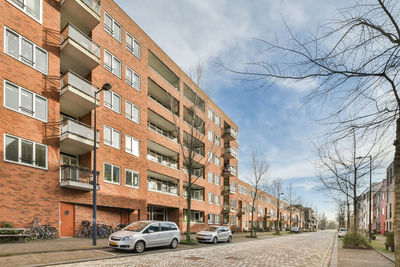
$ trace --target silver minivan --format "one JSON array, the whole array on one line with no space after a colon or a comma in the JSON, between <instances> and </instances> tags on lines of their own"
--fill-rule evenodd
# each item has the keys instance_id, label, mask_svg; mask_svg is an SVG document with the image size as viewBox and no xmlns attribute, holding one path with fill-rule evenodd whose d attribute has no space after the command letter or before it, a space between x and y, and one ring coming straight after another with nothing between
<instances>
[{"instance_id":1,"label":"silver minivan","mask_svg":"<svg viewBox=\"0 0 400 267\"><path fill-rule=\"evenodd\" d=\"M196 239L200 242L211 242L215 244L221 241L232 242L232 234L231 230L227 227L223 226L208 226L196 234Z\"/></svg>"},{"instance_id":2,"label":"silver minivan","mask_svg":"<svg viewBox=\"0 0 400 267\"><path fill-rule=\"evenodd\" d=\"M181 239L180 231L178 227L174 222L160 221L138 221L130 224L121 230L112 234L109 238L109 247L124 250L132 250L139 253L143 252L145 248L163 246L169 246L174 249L176 248Z\"/></svg>"}]
</instances>

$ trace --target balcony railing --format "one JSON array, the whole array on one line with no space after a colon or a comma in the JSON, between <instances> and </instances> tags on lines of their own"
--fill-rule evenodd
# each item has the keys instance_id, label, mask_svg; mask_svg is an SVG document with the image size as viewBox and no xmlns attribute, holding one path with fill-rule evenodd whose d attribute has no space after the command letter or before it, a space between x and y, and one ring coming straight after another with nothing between
<instances>
[{"instance_id":1,"label":"balcony railing","mask_svg":"<svg viewBox=\"0 0 400 267\"><path fill-rule=\"evenodd\" d=\"M233 147L225 147L224 149L224 153L230 155L235 158L238 159L238 150Z\"/></svg>"},{"instance_id":2,"label":"balcony railing","mask_svg":"<svg viewBox=\"0 0 400 267\"><path fill-rule=\"evenodd\" d=\"M66 134L73 134L82 138L92 141L94 140L94 133L92 127L75 120L70 118L67 118L62 122L61 127L61 135ZM97 130L97 134L96 139L99 140L99 133Z\"/></svg>"},{"instance_id":3,"label":"balcony railing","mask_svg":"<svg viewBox=\"0 0 400 267\"><path fill-rule=\"evenodd\" d=\"M99 88L91 84L91 83L72 71L68 70L62 77L60 83L61 88L62 90L65 86L69 85L84 93L89 96L94 97L96 91L100 89ZM100 95L99 94L96 96L98 101L100 99Z\"/></svg>"},{"instance_id":4,"label":"balcony railing","mask_svg":"<svg viewBox=\"0 0 400 267\"><path fill-rule=\"evenodd\" d=\"M80 0L84 3L92 10L97 14L100 16L100 1L98 0Z\"/></svg>"},{"instance_id":5,"label":"balcony railing","mask_svg":"<svg viewBox=\"0 0 400 267\"><path fill-rule=\"evenodd\" d=\"M224 213L229 213L231 209L230 205L228 204L224 204L222 209Z\"/></svg>"},{"instance_id":6,"label":"balcony railing","mask_svg":"<svg viewBox=\"0 0 400 267\"><path fill-rule=\"evenodd\" d=\"M72 188L77 189L88 191L91 191L93 188L93 184L92 171L88 169L77 166L74 166L65 164L65 165L60 166L60 182L62 187ZM97 172L97 176L101 173ZM97 182L97 186L99 185Z\"/></svg>"},{"instance_id":7,"label":"balcony railing","mask_svg":"<svg viewBox=\"0 0 400 267\"><path fill-rule=\"evenodd\" d=\"M178 166L177 161L174 161L163 158L165 157L160 157L159 155L151 153L149 154L148 152L147 157L147 159L152 161L174 169L178 169Z\"/></svg>"},{"instance_id":8,"label":"balcony railing","mask_svg":"<svg viewBox=\"0 0 400 267\"><path fill-rule=\"evenodd\" d=\"M100 58L100 46L95 43L87 36L74 26L72 24L68 23L64 28L62 31L61 36L61 45L65 40L69 39L73 40L90 53L97 57L99 60Z\"/></svg>"},{"instance_id":9,"label":"balcony railing","mask_svg":"<svg viewBox=\"0 0 400 267\"><path fill-rule=\"evenodd\" d=\"M232 136L237 142L239 138L239 136L238 132L234 129L230 127L226 128L225 128L224 134L226 135L228 135Z\"/></svg>"},{"instance_id":10,"label":"balcony railing","mask_svg":"<svg viewBox=\"0 0 400 267\"><path fill-rule=\"evenodd\" d=\"M237 171L236 170L236 166L234 165L224 165L224 171L230 173L231 175L236 176Z\"/></svg>"}]
</instances>

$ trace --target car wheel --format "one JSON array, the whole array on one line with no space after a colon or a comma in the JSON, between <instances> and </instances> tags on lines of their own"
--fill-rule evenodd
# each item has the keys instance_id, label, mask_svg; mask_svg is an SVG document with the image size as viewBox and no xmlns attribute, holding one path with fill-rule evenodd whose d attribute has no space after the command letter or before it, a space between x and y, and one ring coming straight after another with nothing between
<instances>
[{"instance_id":1,"label":"car wheel","mask_svg":"<svg viewBox=\"0 0 400 267\"><path fill-rule=\"evenodd\" d=\"M232 241L232 236L229 236L228 240L226 241L229 243L233 242Z\"/></svg>"},{"instance_id":2,"label":"car wheel","mask_svg":"<svg viewBox=\"0 0 400 267\"><path fill-rule=\"evenodd\" d=\"M142 253L144 250L145 249L145 245L144 241L139 241L135 244L134 251L138 253Z\"/></svg>"},{"instance_id":3,"label":"car wheel","mask_svg":"<svg viewBox=\"0 0 400 267\"><path fill-rule=\"evenodd\" d=\"M212 244L217 244L218 242L218 241L217 237L214 237L212 241L214 243Z\"/></svg>"},{"instance_id":4,"label":"car wheel","mask_svg":"<svg viewBox=\"0 0 400 267\"><path fill-rule=\"evenodd\" d=\"M178 240L174 238L171 242L170 246L172 249L176 249L178 244Z\"/></svg>"}]
</instances>

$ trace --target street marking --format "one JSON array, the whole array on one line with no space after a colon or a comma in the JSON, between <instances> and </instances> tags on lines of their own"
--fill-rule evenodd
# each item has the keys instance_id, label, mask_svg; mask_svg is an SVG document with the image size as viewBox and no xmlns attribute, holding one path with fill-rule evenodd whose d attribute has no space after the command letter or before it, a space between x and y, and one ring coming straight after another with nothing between
<instances>
[{"instance_id":1,"label":"street marking","mask_svg":"<svg viewBox=\"0 0 400 267\"><path fill-rule=\"evenodd\" d=\"M113 255L113 256L117 256L119 254L115 254L110 252L99 250L93 250L99 252L106 254Z\"/></svg>"}]
</instances>

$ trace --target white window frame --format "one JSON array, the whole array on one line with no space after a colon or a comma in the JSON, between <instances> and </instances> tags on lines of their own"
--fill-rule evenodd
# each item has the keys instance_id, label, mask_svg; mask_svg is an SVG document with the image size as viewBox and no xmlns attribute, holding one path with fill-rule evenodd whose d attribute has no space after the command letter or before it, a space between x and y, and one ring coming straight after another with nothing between
<instances>
[{"instance_id":1,"label":"white window frame","mask_svg":"<svg viewBox=\"0 0 400 267\"><path fill-rule=\"evenodd\" d=\"M214 195L214 204L216 205L220 205L221 203L221 196L219 195ZM218 198L218 202L217 200Z\"/></svg>"},{"instance_id":2,"label":"white window frame","mask_svg":"<svg viewBox=\"0 0 400 267\"><path fill-rule=\"evenodd\" d=\"M123 30L122 29L122 25L117 21L108 13L105 10L104 13L104 17L106 16L110 17L112 22L111 28L112 26L112 29L108 29L106 26L106 24L105 22L104 25L104 30L108 33L116 40L120 43L122 43L122 34ZM114 34L115 28L114 30L115 24L117 24L120 28L120 40L117 39ZM105 17L104 19L104 23L105 21Z\"/></svg>"},{"instance_id":3,"label":"white window frame","mask_svg":"<svg viewBox=\"0 0 400 267\"><path fill-rule=\"evenodd\" d=\"M214 121L214 113L212 109L208 109L208 119L212 121Z\"/></svg>"},{"instance_id":4,"label":"white window frame","mask_svg":"<svg viewBox=\"0 0 400 267\"><path fill-rule=\"evenodd\" d=\"M212 142L214 141L214 133L210 130L208 130L208 140Z\"/></svg>"},{"instance_id":5,"label":"white window frame","mask_svg":"<svg viewBox=\"0 0 400 267\"><path fill-rule=\"evenodd\" d=\"M219 117L216 113L214 116L215 120L215 124L219 127L221 126L221 120L220 115Z\"/></svg>"},{"instance_id":6,"label":"white window frame","mask_svg":"<svg viewBox=\"0 0 400 267\"><path fill-rule=\"evenodd\" d=\"M11 0L7 0L7 1L18 9L20 10L27 15L39 23L42 24L43 10L43 0L40 0L40 12L39 19L28 13L26 9L26 0L22 0L23 2L24 7L22 7L17 4L13 1Z\"/></svg>"},{"instance_id":7,"label":"white window frame","mask_svg":"<svg viewBox=\"0 0 400 267\"><path fill-rule=\"evenodd\" d=\"M105 162L103 164L103 181L106 183L114 184L119 185L121 184L121 168L120 166ZM117 183L115 182L106 180L105 177L105 164L107 164L111 166L111 179L112 181L112 179L114 172L114 166L119 168L119 182Z\"/></svg>"},{"instance_id":8,"label":"white window frame","mask_svg":"<svg viewBox=\"0 0 400 267\"><path fill-rule=\"evenodd\" d=\"M214 214L210 213L208 213L208 218L207 223L210 224L214 224Z\"/></svg>"},{"instance_id":9,"label":"white window frame","mask_svg":"<svg viewBox=\"0 0 400 267\"><path fill-rule=\"evenodd\" d=\"M140 140L129 135L125 134L125 152L127 153L135 156L138 157L140 156ZM126 139L129 138L131 139L131 145L133 140L134 142L134 140L138 142L138 154L134 154L132 150L132 147L130 148L131 152L129 152L127 147L126 144Z\"/></svg>"},{"instance_id":10,"label":"white window frame","mask_svg":"<svg viewBox=\"0 0 400 267\"><path fill-rule=\"evenodd\" d=\"M220 156L216 154L214 160L215 164L218 166L222 165L221 164L221 157Z\"/></svg>"},{"instance_id":11,"label":"white window frame","mask_svg":"<svg viewBox=\"0 0 400 267\"><path fill-rule=\"evenodd\" d=\"M4 155L3 160L6 162L18 164L31 167L40 169L44 170L48 170L48 146L44 144L40 143L27 139L16 136L10 134L4 133L3 139L4 144L3 145L4 151ZM18 139L18 161L19 162L6 159L6 138L7 136ZM33 160L33 164L29 164L27 163L21 162L21 151L22 147L21 144L22 140L27 141L33 143L33 148L32 146L33 152L32 158ZM37 144L45 147L46 149L46 167L42 167L38 166L35 165L36 155L35 150L36 152L36 146Z\"/></svg>"},{"instance_id":12,"label":"white window frame","mask_svg":"<svg viewBox=\"0 0 400 267\"><path fill-rule=\"evenodd\" d=\"M122 139L121 133L120 131L111 127L107 125L104 125L103 132L103 143L108 146L112 147L119 150L121 149L121 137ZM105 128L109 128L111 131L111 143L106 142L105 135ZM113 142L115 133L119 133L120 138L119 139L119 145L120 146L116 147Z\"/></svg>"},{"instance_id":13,"label":"white window frame","mask_svg":"<svg viewBox=\"0 0 400 267\"><path fill-rule=\"evenodd\" d=\"M20 86L7 80L4 80L3 93L4 91L4 99L3 106L8 109L15 111L19 113L47 123L48 121L48 99L27 89ZM6 85L7 83L11 84L14 86L18 87L18 106L19 106L18 110L11 107L6 106ZM28 114L28 112L25 112L21 110L21 91L24 90L32 93L33 97L32 99L33 101L33 107L32 114ZM43 120L33 115L36 113L36 100L35 102L36 97L42 98L46 103L46 111L45 109L46 116L45 120Z\"/></svg>"},{"instance_id":14,"label":"white window frame","mask_svg":"<svg viewBox=\"0 0 400 267\"><path fill-rule=\"evenodd\" d=\"M208 203L210 204L214 204L214 194L209 192L208 195Z\"/></svg>"},{"instance_id":15,"label":"white window frame","mask_svg":"<svg viewBox=\"0 0 400 267\"><path fill-rule=\"evenodd\" d=\"M16 59L22 63L46 75L48 74L48 53L46 50L39 46L34 43L15 31L11 29L6 26L4 26L4 53ZM18 52L18 58L14 57L14 55L9 54L7 51L8 46L7 45L7 31L9 31L18 36L19 47ZM33 48L32 61L32 65L29 64L21 59L21 52L22 46L21 44L22 40L23 40L31 44ZM46 71L44 72L36 68L36 50L38 49L45 53L46 57Z\"/></svg>"},{"instance_id":16,"label":"white window frame","mask_svg":"<svg viewBox=\"0 0 400 267\"><path fill-rule=\"evenodd\" d=\"M141 79L140 75L131 68L130 67L126 65L125 79L125 83L127 84L139 92L140 92L141 80ZM128 82L126 72L129 71L132 73L131 78L132 76L132 81ZM134 81L135 75L137 76L138 80L138 84L137 89L134 85Z\"/></svg>"},{"instance_id":17,"label":"white window frame","mask_svg":"<svg viewBox=\"0 0 400 267\"><path fill-rule=\"evenodd\" d=\"M128 31L126 31L126 35L129 35L130 39L131 37L133 42L131 46L130 44L129 46L127 41L126 42L126 49L133 54L139 59L140 59L141 49L141 45L139 41L137 41L137 39L133 37L132 33L131 35ZM138 54L134 53L134 44L137 43L138 47ZM130 45L132 48L133 49L130 49ZM127 38L125 39L127 40Z\"/></svg>"},{"instance_id":18,"label":"white window frame","mask_svg":"<svg viewBox=\"0 0 400 267\"><path fill-rule=\"evenodd\" d=\"M111 65L109 69L108 65L107 67L103 58L103 64L104 68L110 72L117 77L121 79L122 73L122 62L118 57L114 56L111 52L106 49L104 49L104 54L106 53L110 55L111 57ZM116 75L114 71L115 69L114 63L114 59L115 59L120 62L119 67L119 75Z\"/></svg>"},{"instance_id":19,"label":"white window frame","mask_svg":"<svg viewBox=\"0 0 400 267\"><path fill-rule=\"evenodd\" d=\"M140 107L137 106L128 100L126 100L125 105L125 117L130 120L138 124L140 124L140 116L141 118L140 114L141 112ZM133 113L134 108L137 108L138 112L138 121L134 120L133 117L131 119L126 112L126 107L129 105L131 105L131 113Z\"/></svg>"},{"instance_id":20,"label":"white window frame","mask_svg":"<svg viewBox=\"0 0 400 267\"><path fill-rule=\"evenodd\" d=\"M221 137L217 135L215 135L215 142L216 146L219 146L217 147L221 146Z\"/></svg>"},{"instance_id":21,"label":"white window frame","mask_svg":"<svg viewBox=\"0 0 400 267\"><path fill-rule=\"evenodd\" d=\"M214 164L214 152L210 151L208 151L208 160L209 162L213 162Z\"/></svg>"},{"instance_id":22,"label":"white window frame","mask_svg":"<svg viewBox=\"0 0 400 267\"><path fill-rule=\"evenodd\" d=\"M104 106L119 114L121 114L122 110L122 97L118 94L113 91L109 90L108 91L104 91ZM114 110L115 103L114 102L114 96L120 97L119 98L120 100L119 111ZM110 107L107 103L106 105L105 96L106 92L112 93L111 94L111 105Z\"/></svg>"},{"instance_id":23,"label":"white window frame","mask_svg":"<svg viewBox=\"0 0 400 267\"><path fill-rule=\"evenodd\" d=\"M208 172L208 182L213 183L214 181L214 174L212 172Z\"/></svg>"},{"instance_id":24,"label":"white window frame","mask_svg":"<svg viewBox=\"0 0 400 267\"><path fill-rule=\"evenodd\" d=\"M216 174L215 173L214 178L215 184L220 186L221 184L221 176ZM217 178L218 176L218 180Z\"/></svg>"},{"instance_id":25,"label":"white window frame","mask_svg":"<svg viewBox=\"0 0 400 267\"><path fill-rule=\"evenodd\" d=\"M214 224L220 224L220 214L215 214L214 217ZM218 221L217 219L218 217Z\"/></svg>"},{"instance_id":26,"label":"white window frame","mask_svg":"<svg viewBox=\"0 0 400 267\"><path fill-rule=\"evenodd\" d=\"M129 169L125 169L125 184L127 187L139 189L140 185L140 173L137 171L136 171ZM133 180L132 181L132 185L128 185L126 182L126 174L127 172L131 172L132 178L133 179L133 174L137 174L138 178L138 185L133 185Z\"/></svg>"}]
</instances>

